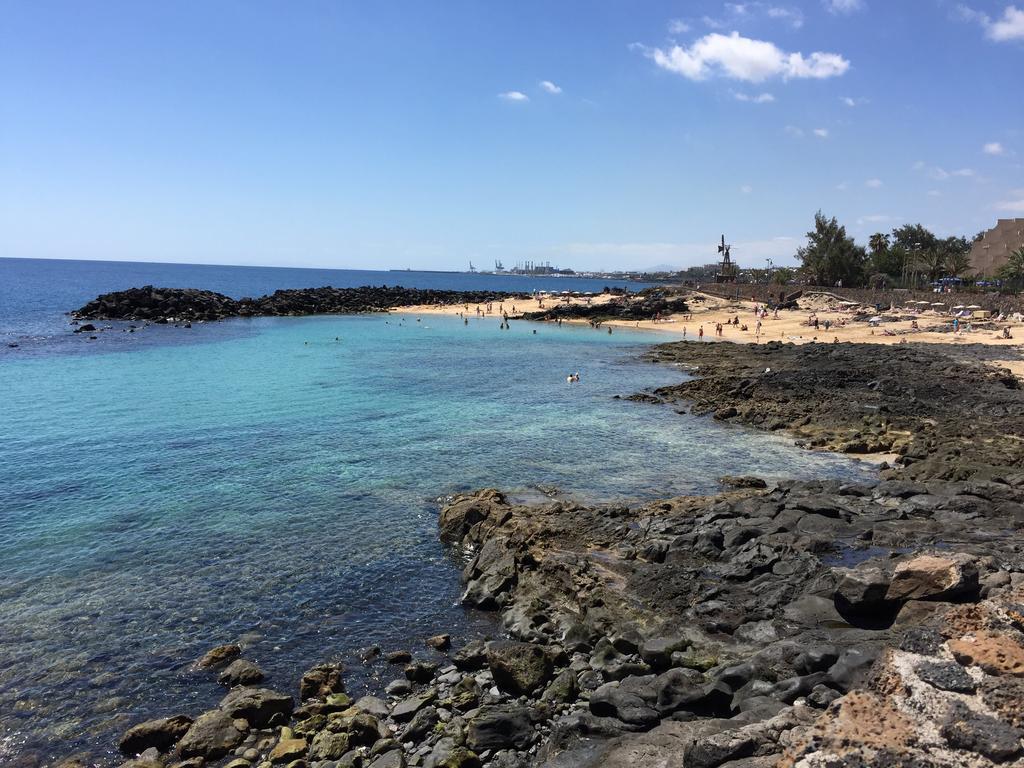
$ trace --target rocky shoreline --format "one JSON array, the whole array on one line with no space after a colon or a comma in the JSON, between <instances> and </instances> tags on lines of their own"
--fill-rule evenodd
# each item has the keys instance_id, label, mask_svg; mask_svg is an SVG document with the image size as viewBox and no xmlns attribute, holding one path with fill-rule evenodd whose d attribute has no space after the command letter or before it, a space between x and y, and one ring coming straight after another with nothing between
<instances>
[{"instance_id":1,"label":"rocky shoreline","mask_svg":"<svg viewBox=\"0 0 1024 768\"><path fill-rule=\"evenodd\" d=\"M429 305L475 304L512 298L517 294L492 291L461 291L405 288L396 286L341 288L326 287L302 289L283 289L262 297L234 299L216 292L197 289L159 288L145 286L102 295L71 313L76 320L127 320L160 323L214 321L233 317L298 316L321 314L361 314L387 311L399 307Z\"/></svg>"},{"instance_id":2,"label":"rocky shoreline","mask_svg":"<svg viewBox=\"0 0 1024 768\"><path fill-rule=\"evenodd\" d=\"M894 454L873 485L725 478L717 496L675 498L639 505L515 504L494 488L453 497L440 510L439 535L465 559L463 604L496 613L508 640L470 642L452 652L447 635L429 639L421 654L365 649L362 662L402 670L379 696L348 697L340 665L320 666L304 674L296 697L260 687L261 673L232 645L213 650L198 666L217 670L229 691L218 707L194 719L183 714L135 726L120 742L130 768L343 768L571 766L716 768L1024 765L1024 539L1024 394L1015 378L981 363L979 350L953 347L673 343L654 348L652 358L696 371L696 378L632 399L665 403L764 429L790 431L809 447Z\"/></svg>"}]
</instances>

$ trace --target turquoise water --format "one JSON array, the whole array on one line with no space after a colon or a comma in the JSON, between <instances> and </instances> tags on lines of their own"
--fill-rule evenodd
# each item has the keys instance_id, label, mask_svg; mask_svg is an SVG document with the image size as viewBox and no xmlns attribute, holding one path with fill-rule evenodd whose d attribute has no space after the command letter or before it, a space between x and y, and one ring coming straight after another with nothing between
<instances>
[{"instance_id":1,"label":"turquoise water","mask_svg":"<svg viewBox=\"0 0 1024 768\"><path fill-rule=\"evenodd\" d=\"M301 671L324 659L345 659L355 690L381 683L351 658L354 649L376 642L387 648L422 648L421 639L446 630L461 639L494 630L490 618L458 608L458 569L436 540L437 499L457 491L493 485L530 497L541 487L586 500L639 499L712 490L721 474L754 472L768 476L858 476L867 470L842 458L801 452L784 440L611 397L680 380L679 371L637 362L643 346L666 336L514 322L503 332L496 319L362 316L241 320L206 326L199 335L171 327L162 341L126 351L96 346L88 353L8 356L0 364L3 417L0 424L0 764L37 765L81 750L113 763L112 747L125 727L144 718L182 711L196 715L222 694L212 678L189 671L189 664L212 645L239 640L267 673L269 686L292 690ZM577 369L583 381L570 387L564 377Z\"/></svg>"}]
</instances>

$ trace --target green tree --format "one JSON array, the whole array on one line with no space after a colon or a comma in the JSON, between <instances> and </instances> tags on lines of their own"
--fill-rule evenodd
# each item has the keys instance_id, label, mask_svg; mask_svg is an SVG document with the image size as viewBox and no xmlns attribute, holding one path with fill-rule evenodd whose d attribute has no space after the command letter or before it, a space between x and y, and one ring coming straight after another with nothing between
<instances>
[{"instance_id":1,"label":"green tree","mask_svg":"<svg viewBox=\"0 0 1024 768\"><path fill-rule=\"evenodd\" d=\"M1015 288L1020 289L1024 282L1024 246L1014 251L1010 254L1006 263L998 270L998 277L1008 282Z\"/></svg>"},{"instance_id":2,"label":"green tree","mask_svg":"<svg viewBox=\"0 0 1024 768\"><path fill-rule=\"evenodd\" d=\"M910 252L933 250L938 244L938 237L920 224L908 224L892 230L892 245Z\"/></svg>"},{"instance_id":3,"label":"green tree","mask_svg":"<svg viewBox=\"0 0 1024 768\"><path fill-rule=\"evenodd\" d=\"M972 245L965 237L948 237L940 243L944 256L944 272L946 276L955 277L960 277L968 273L971 268L970 254Z\"/></svg>"},{"instance_id":4,"label":"green tree","mask_svg":"<svg viewBox=\"0 0 1024 768\"><path fill-rule=\"evenodd\" d=\"M778 267L773 271L772 278L772 282L777 285L786 285L796 278L796 271L787 267Z\"/></svg>"},{"instance_id":5,"label":"green tree","mask_svg":"<svg viewBox=\"0 0 1024 768\"><path fill-rule=\"evenodd\" d=\"M848 236L844 227L840 225L835 217L828 218L819 210L815 215L815 229L807 233L808 244L798 249L796 254L802 265L801 269L813 284L832 286L841 281L843 285L850 286L862 285L867 256L863 247L857 246L852 238Z\"/></svg>"}]
</instances>

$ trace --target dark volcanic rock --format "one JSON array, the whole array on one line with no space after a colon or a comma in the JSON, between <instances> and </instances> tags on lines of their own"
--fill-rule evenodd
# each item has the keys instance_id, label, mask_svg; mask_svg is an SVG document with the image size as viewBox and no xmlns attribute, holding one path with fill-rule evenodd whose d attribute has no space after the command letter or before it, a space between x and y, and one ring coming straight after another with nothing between
<instances>
[{"instance_id":1,"label":"dark volcanic rock","mask_svg":"<svg viewBox=\"0 0 1024 768\"><path fill-rule=\"evenodd\" d=\"M232 690L220 701L220 709L234 717L245 719L252 727L261 728L286 722L294 707L293 697L269 689L250 687L241 687Z\"/></svg>"},{"instance_id":2,"label":"dark volcanic rock","mask_svg":"<svg viewBox=\"0 0 1024 768\"><path fill-rule=\"evenodd\" d=\"M146 286L102 295L72 313L74 317L83 319L146 320L157 322L216 320L238 316L258 316L369 313L385 311L396 307L437 304L474 304L513 298L513 294L501 292L429 290L382 286L378 287L369 286L339 289L330 287L280 290L266 297L236 299L212 291ZM76 332L95 329L91 326L81 326Z\"/></svg>"},{"instance_id":3,"label":"dark volcanic rock","mask_svg":"<svg viewBox=\"0 0 1024 768\"><path fill-rule=\"evenodd\" d=\"M466 738L466 745L475 752L506 748L525 749L532 743L534 734L528 711L525 707L513 705L500 705L481 708L469 722Z\"/></svg>"},{"instance_id":4,"label":"dark volcanic rock","mask_svg":"<svg viewBox=\"0 0 1024 768\"><path fill-rule=\"evenodd\" d=\"M209 711L199 716L178 743L178 750L183 757L200 757L211 760L223 757L236 747L243 741L245 734L237 727L235 716L219 709Z\"/></svg>"},{"instance_id":5,"label":"dark volcanic rock","mask_svg":"<svg viewBox=\"0 0 1024 768\"><path fill-rule=\"evenodd\" d=\"M264 673L257 665L249 661L241 659L236 659L223 670L218 677L218 682L229 687L251 685L263 681Z\"/></svg>"},{"instance_id":6,"label":"dark volcanic rock","mask_svg":"<svg viewBox=\"0 0 1024 768\"><path fill-rule=\"evenodd\" d=\"M154 748L161 752L166 752L188 731L193 721L189 717L182 715L172 717L157 719L144 722L134 726L125 733L120 740L118 746L122 753L129 756L138 754L150 748Z\"/></svg>"},{"instance_id":7,"label":"dark volcanic rock","mask_svg":"<svg viewBox=\"0 0 1024 768\"><path fill-rule=\"evenodd\" d=\"M551 661L543 649L535 644L503 641L487 643L487 660L496 684L499 688L516 696L529 694L534 692L550 679L552 668Z\"/></svg>"}]
</instances>

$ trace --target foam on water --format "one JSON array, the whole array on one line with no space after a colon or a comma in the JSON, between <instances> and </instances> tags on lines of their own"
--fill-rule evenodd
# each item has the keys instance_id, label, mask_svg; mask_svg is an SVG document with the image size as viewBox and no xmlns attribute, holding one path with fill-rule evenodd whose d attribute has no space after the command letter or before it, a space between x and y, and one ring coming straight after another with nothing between
<instances>
[{"instance_id":1,"label":"foam on water","mask_svg":"<svg viewBox=\"0 0 1024 768\"><path fill-rule=\"evenodd\" d=\"M458 569L436 540L437 498L462 490L492 485L525 493L544 485L586 500L636 499L712 490L721 474L757 473L767 476L856 476L868 470L844 459L797 450L783 439L674 413L670 409L611 398L679 380L681 372L636 361L644 345L664 336L518 323L502 332L498 320L369 316L235 321L199 329L183 343L167 328L167 342L124 352L8 358L0 368L4 406L0 429L0 708L0 760L36 755L39 760L83 750L109 753L122 729L144 718L183 711L194 716L217 701L221 692L210 677L190 672L187 666L213 644L244 639L248 656L268 671L268 685L291 690L303 668L377 641L387 648L420 647L422 638L446 630L460 639L494 629L488 618L458 608ZM372 675L356 667L350 674L355 687L373 684ZM578 369L581 384L567 385L565 375Z\"/></svg>"}]
</instances>

